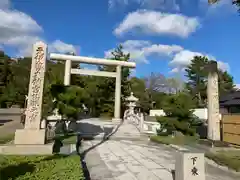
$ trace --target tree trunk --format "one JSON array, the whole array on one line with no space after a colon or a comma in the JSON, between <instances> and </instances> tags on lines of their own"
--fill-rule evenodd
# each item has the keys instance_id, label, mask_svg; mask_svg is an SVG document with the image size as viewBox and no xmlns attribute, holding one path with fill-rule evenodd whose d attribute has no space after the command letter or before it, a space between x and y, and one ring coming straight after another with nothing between
<instances>
[{"instance_id":1,"label":"tree trunk","mask_svg":"<svg viewBox=\"0 0 240 180\"><path fill-rule=\"evenodd\" d=\"M198 92L198 105L201 106L202 106L202 100L200 92Z\"/></svg>"}]
</instances>

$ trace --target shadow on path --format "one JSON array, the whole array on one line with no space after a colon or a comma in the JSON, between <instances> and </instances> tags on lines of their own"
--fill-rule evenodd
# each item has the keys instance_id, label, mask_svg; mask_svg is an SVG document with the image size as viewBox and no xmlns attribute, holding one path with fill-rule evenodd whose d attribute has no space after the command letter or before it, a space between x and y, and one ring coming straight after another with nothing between
<instances>
[{"instance_id":1,"label":"shadow on path","mask_svg":"<svg viewBox=\"0 0 240 180\"><path fill-rule=\"evenodd\" d=\"M82 138L81 135L78 135L76 146L77 151L81 159L81 164L83 169L85 180L91 180L90 174L86 163L85 160L85 158L88 152L92 150L98 146L109 140L111 136L115 134L118 130L121 125L122 125L123 121L118 125L117 125L116 129L112 131L112 128L104 128L104 136L102 140L98 143L94 145L80 153L79 154L79 150L78 152L80 145L81 147L81 142Z\"/></svg>"},{"instance_id":2,"label":"shadow on path","mask_svg":"<svg viewBox=\"0 0 240 180\"><path fill-rule=\"evenodd\" d=\"M22 163L15 165L11 165L1 168L0 169L0 179L2 180L7 179L5 180L10 179L15 179L19 177L20 176L24 175L28 172L32 173L35 169L35 165L31 164L27 162L23 163Z\"/></svg>"}]
</instances>

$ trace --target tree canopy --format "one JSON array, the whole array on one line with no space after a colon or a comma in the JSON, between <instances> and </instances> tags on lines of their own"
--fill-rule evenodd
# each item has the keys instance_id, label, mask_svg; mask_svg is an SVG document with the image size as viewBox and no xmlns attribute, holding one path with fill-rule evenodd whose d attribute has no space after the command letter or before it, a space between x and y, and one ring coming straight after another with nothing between
<instances>
[{"instance_id":1,"label":"tree canopy","mask_svg":"<svg viewBox=\"0 0 240 180\"><path fill-rule=\"evenodd\" d=\"M64 71L64 62L58 61L47 60L45 78L43 97L43 118L52 113L54 108L58 108L60 113L67 117L72 117L82 111L82 104L86 105L91 116L113 116L114 111L115 89L115 79L92 76L71 75L71 86L67 87L63 87ZM205 107L207 97L206 93L207 79L208 72L205 68L209 61L207 57L195 56L186 70L186 81L176 77L168 77L159 73L151 73L147 76L141 77L130 77L130 71L127 67L122 69L122 95L121 99L122 105L122 114L125 109L125 98L130 95L131 90L138 99L143 112L148 113L150 109L162 109L166 107L165 103L168 97L182 92L187 93L196 102L196 107ZM23 108L25 104L25 96L28 95L28 91L31 63L31 57L27 57L16 59L12 59L3 52L0 52L0 104L1 108L10 107L13 105L18 105ZM229 92L234 91L233 77L227 72L218 69L219 81L219 90L221 95ZM112 51L112 56L109 60L129 61L130 54L125 54L121 45ZM109 66L97 66L98 70L103 71L115 72L117 67ZM77 63L73 63L72 68L83 68ZM57 86L57 91L53 89Z\"/></svg>"},{"instance_id":2,"label":"tree canopy","mask_svg":"<svg viewBox=\"0 0 240 180\"><path fill-rule=\"evenodd\" d=\"M186 68L186 76L187 78L186 87L188 91L197 102L198 107L205 107L207 103L207 84L208 72L207 68L206 68L210 60L206 57L199 56L195 56L192 60L190 65ZM224 71L220 69L218 69L219 92L220 96L235 90L234 89L234 85L233 78L227 71Z\"/></svg>"},{"instance_id":3,"label":"tree canopy","mask_svg":"<svg viewBox=\"0 0 240 180\"><path fill-rule=\"evenodd\" d=\"M240 11L240 0L232 0L232 4L237 6ZM224 1L222 0L208 0L208 2L211 6L211 4L215 4L221 1Z\"/></svg>"}]
</instances>

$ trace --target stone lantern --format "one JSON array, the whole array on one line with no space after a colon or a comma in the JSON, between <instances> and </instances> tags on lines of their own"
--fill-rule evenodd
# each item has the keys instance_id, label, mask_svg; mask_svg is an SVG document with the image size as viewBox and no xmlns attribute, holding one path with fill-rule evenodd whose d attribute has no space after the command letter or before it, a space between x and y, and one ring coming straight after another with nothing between
<instances>
[{"instance_id":1,"label":"stone lantern","mask_svg":"<svg viewBox=\"0 0 240 180\"><path fill-rule=\"evenodd\" d=\"M128 103L127 106L129 109L130 113L134 113L134 108L136 107L136 103L137 103L139 99L134 96L132 91L131 94L131 95L125 99Z\"/></svg>"}]
</instances>

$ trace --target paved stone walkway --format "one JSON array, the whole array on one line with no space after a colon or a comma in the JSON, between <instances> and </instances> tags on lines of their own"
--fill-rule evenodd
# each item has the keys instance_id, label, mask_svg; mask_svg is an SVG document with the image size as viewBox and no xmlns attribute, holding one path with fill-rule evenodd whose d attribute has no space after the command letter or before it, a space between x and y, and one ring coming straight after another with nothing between
<instances>
[{"instance_id":1,"label":"paved stone walkway","mask_svg":"<svg viewBox=\"0 0 240 180\"><path fill-rule=\"evenodd\" d=\"M84 142L82 151L87 149L92 146L97 145L97 146L87 153L85 159L89 172L91 176L91 180L158 180L173 180L172 170L174 170L175 158L174 158L177 151L167 146L163 145L158 145L151 143L147 142L123 140L118 141L110 140L103 143L99 144L100 141L94 140L96 141L88 141ZM206 163L206 180L235 180L240 179L240 176L227 171L222 170L216 167Z\"/></svg>"},{"instance_id":2,"label":"paved stone walkway","mask_svg":"<svg viewBox=\"0 0 240 180\"><path fill-rule=\"evenodd\" d=\"M5 125L1 126L0 127L0 137L6 136L12 134L14 134L17 128L18 129L22 129L23 127L23 125L19 122L15 120L16 121L11 121L3 124Z\"/></svg>"}]
</instances>

